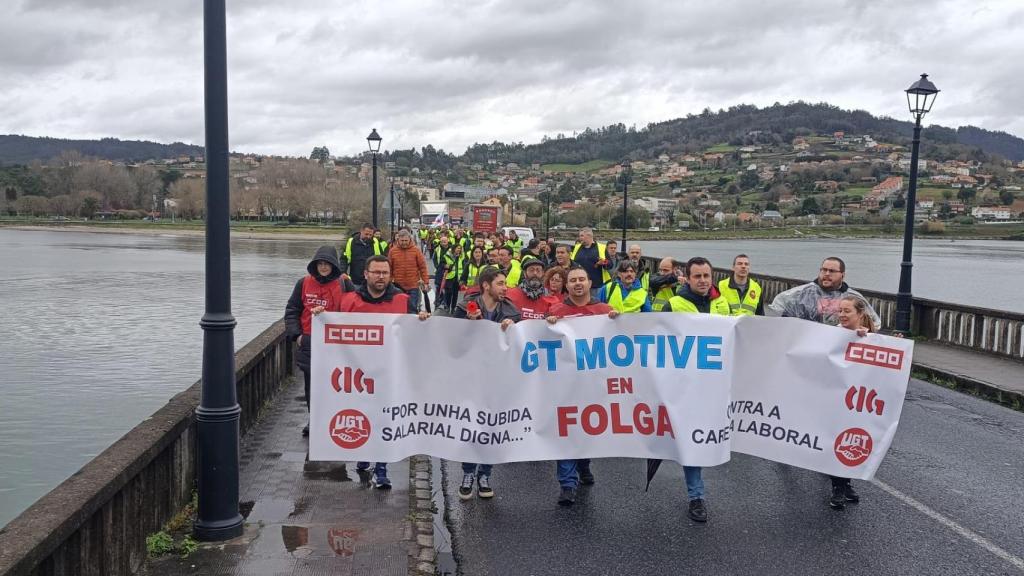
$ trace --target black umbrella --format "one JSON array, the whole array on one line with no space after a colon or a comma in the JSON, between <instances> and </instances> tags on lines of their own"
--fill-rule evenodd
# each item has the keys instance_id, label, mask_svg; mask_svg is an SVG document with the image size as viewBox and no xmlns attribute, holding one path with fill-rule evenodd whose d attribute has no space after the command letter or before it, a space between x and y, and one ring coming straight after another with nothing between
<instances>
[{"instance_id":1,"label":"black umbrella","mask_svg":"<svg viewBox=\"0 0 1024 576\"><path fill-rule=\"evenodd\" d=\"M652 480L660 466L663 461L660 459L647 459L647 479L646 483L645 492L648 491Z\"/></svg>"},{"instance_id":2,"label":"black umbrella","mask_svg":"<svg viewBox=\"0 0 1024 576\"><path fill-rule=\"evenodd\" d=\"M425 311L428 313L432 313L431 309L430 296L430 292L425 286L422 290L423 299Z\"/></svg>"}]
</instances>

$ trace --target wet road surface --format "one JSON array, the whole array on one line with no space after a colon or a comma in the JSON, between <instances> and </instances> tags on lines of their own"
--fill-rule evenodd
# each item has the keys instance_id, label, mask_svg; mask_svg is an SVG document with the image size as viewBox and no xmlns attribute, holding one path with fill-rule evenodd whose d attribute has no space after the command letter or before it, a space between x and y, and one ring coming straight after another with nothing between
<instances>
[{"instance_id":1,"label":"wet road surface","mask_svg":"<svg viewBox=\"0 0 1024 576\"><path fill-rule=\"evenodd\" d=\"M863 500L838 512L826 507L829 483L823 475L739 454L729 464L704 470L710 521L704 526L688 520L681 466L665 462L648 493L644 493L644 460L595 459L596 486L582 488L574 508L558 507L554 462L497 465L492 482L498 495L491 501L459 501L456 493L461 474L457 463L445 462L446 510L459 572L466 575L759 574L933 574L1024 574L1024 414L928 383L912 379L895 443L873 482L853 481Z\"/></svg>"}]
</instances>

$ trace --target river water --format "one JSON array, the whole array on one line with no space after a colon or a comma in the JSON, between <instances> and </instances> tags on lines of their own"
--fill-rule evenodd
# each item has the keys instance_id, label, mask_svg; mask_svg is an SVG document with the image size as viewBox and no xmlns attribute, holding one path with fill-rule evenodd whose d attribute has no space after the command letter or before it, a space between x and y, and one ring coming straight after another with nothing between
<instances>
[{"instance_id":1,"label":"river water","mask_svg":"<svg viewBox=\"0 0 1024 576\"><path fill-rule=\"evenodd\" d=\"M0 301L3 305L0 329L0 527L197 379L201 369L204 250L203 238L0 229ZM839 255L849 263L848 279L853 285L895 292L899 273L900 242L890 240L641 242L645 253L680 258L703 255L719 266L728 266L733 255L742 251L751 257L755 271L791 277L813 277L824 255ZM915 294L929 298L1024 312L1017 287L1024 285L1024 243L981 241L918 241L915 248ZM236 240L232 243L233 313L238 321L234 341L237 349L282 316L286 300L320 241ZM1001 290L985 290L995 282Z\"/></svg>"}]
</instances>

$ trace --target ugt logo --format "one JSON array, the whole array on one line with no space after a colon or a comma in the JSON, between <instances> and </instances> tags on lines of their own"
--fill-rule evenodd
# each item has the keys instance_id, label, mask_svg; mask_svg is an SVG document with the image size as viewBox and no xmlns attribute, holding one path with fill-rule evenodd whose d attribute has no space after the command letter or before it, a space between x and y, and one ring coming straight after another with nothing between
<instances>
[{"instance_id":1,"label":"ugt logo","mask_svg":"<svg viewBox=\"0 0 1024 576\"><path fill-rule=\"evenodd\" d=\"M343 371L339 368L335 368L332 374L331 379L332 386L336 392L353 393L353 390L358 393L364 392L370 395L374 394L374 379L370 378L364 378L365 374L361 369L354 370L350 367L345 367Z\"/></svg>"},{"instance_id":2,"label":"ugt logo","mask_svg":"<svg viewBox=\"0 0 1024 576\"><path fill-rule=\"evenodd\" d=\"M885 403L882 399L878 398L876 390L867 388L863 386L857 387L852 385L848 390L845 397L845 403L848 409L852 411L873 413L877 415L882 415Z\"/></svg>"},{"instance_id":3,"label":"ugt logo","mask_svg":"<svg viewBox=\"0 0 1024 576\"><path fill-rule=\"evenodd\" d=\"M340 447L346 449L355 449L366 443L370 436L371 428L369 420L362 412L352 409L342 409L332 418L330 424L330 437Z\"/></svg>"},{"instance_id":4,"label":"ugt logo","mask_svg":"<svg viewBox=\"0 0 1024 576\"><path fill-rule=\"evenodd\" d=\"M846 350L845 359L848 361L897 370L901 369L904 355L902 350L854 342L850 342Z\"/></svg>"},{"instance_id":5,"label":"ugt logo","mask_svg":"<svg viewBox=\"0 0 1024 576\"><path fill-rule=\"evenodd\" d=\"M860 428L849 428L838 435L834 444L834 451L837 458L844 465L850 467L854 467L863 463L869 456L872 450L873 444L872 438L868 432Z\"/></svg>"},{"instance_id":6,"label":"ugt logo","mask_svg":"<svg viewBox=\"0 0 1024 576\"><path fill-rule=\"evenodd\" d=\"M354 345L383 345L384 333L384 327L380 325L334 324L325 324L325 344L331 344Z\"/></svg>"}]
</instances>

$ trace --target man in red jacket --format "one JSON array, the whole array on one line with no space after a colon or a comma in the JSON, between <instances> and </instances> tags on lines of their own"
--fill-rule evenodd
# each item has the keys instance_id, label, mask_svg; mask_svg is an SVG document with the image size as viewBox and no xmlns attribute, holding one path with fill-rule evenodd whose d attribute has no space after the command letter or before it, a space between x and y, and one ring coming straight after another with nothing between
<instances>
[{"instance_id":1,"label":"man in red jacket","mask_svg":"<svg viewBox=\"0 0 1024 576\"><path fill-rule=\"evenodd\" d=\"M285 313L286 337L297 342L298 350L296 361L303 373L307 413L309 408L310 390L311 342L309 337L311 326L311 315L314 309L332 311L340 311L343 294L354 290L354 286L348 280L340 281L341 273L337 252L331 245L324 245L319 248L307 266L308 275L297 282L287 304ZM303 436L308 436L308 423L302 430Z\"/></svg>"},{"instance_id":2,"label":"man in red jacket","mask_svg":"<svg viewBox=\"0 0 1024 576\"><path fill-rule=\"evenodd\" d=\"M616 318L620 313L607 304L591 299L591 281L587 271L581 266L577 265L569 269L567 283L568 296L563 302L552 305L548 310L547 321L554 325L559 319L585 316L606 315L610 318ZM575 460L558 460L557 465L557 477L561 488L558 500L559 505L570 506L575 503L576 492L579 484L592 485L595 481L590 465L590 459L577 459Z\"/></svg>"},{"instance_id":3,"label":"man in red jacket","mask_svg":"<svg viewBox=\"0 0 1024 576\"><path fill-rule=\"evenodd\" d=\"M544 319L550 302L545 299L545 293L543 280L545 272L543 262L537 258L529 258L522 265L523 278L518 286L507 290L506 296L520 311L522 319Z\"/></svg>"},{"instance_id":4,"label":"man in red jacket","mask_svg":"<svg viewBox=\"0 0 1024 576\"><path fill-rule=\"evenodd\" d=\"M407 294L391 283L391 265L387 257L382 255L374 255L367 259L364 271L365 281L354 291L344 295L340 308L340 312L361 313L374 313L417 314L420 320L425 320L430 317L430 313L417 311L416 305ZM374 467L372 481L376 488L387 490L391 488L391 483L387 475L387 463L377 462ZM369 484L371 480L368 462L357 462L357 472L362 483ZM314 309L312 314L318 314L325 309Z\"/></svg>"}]
</instances>

